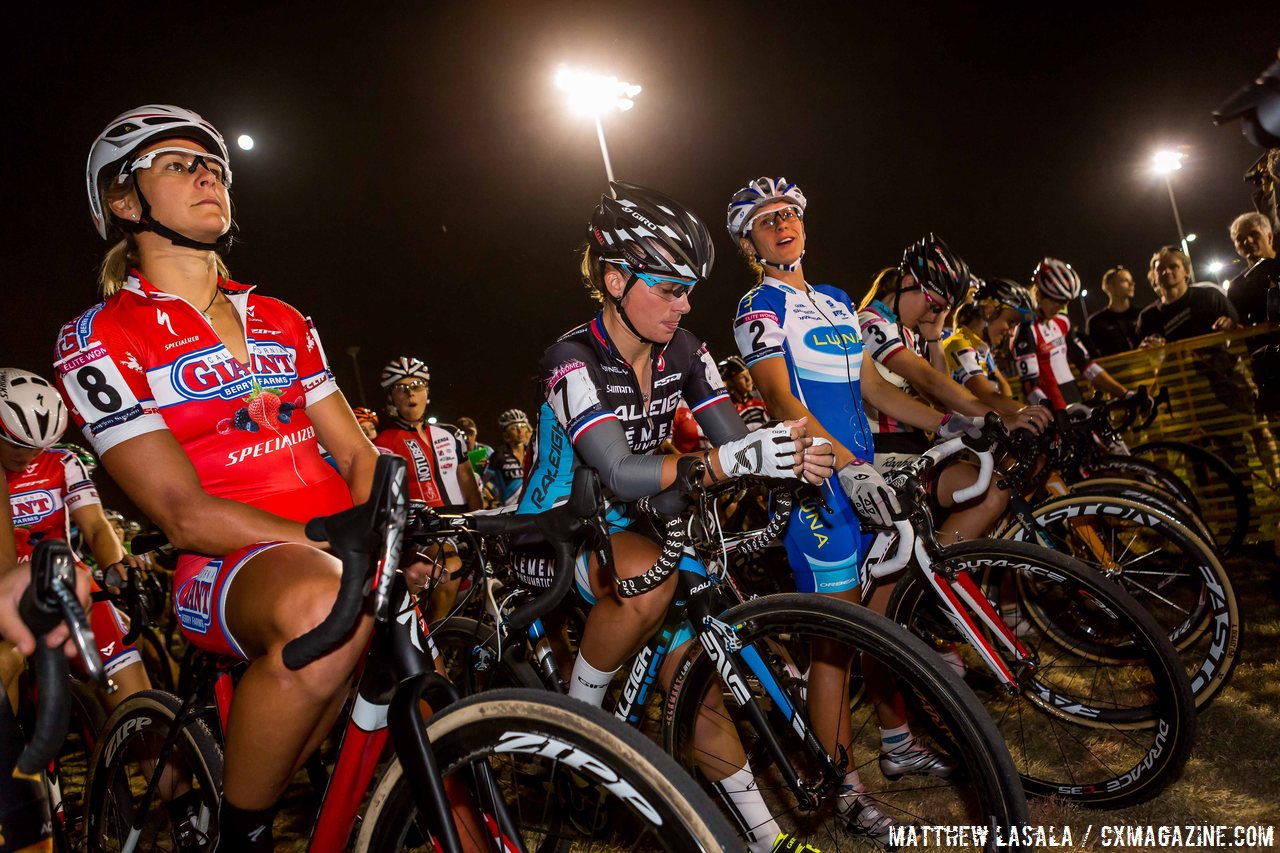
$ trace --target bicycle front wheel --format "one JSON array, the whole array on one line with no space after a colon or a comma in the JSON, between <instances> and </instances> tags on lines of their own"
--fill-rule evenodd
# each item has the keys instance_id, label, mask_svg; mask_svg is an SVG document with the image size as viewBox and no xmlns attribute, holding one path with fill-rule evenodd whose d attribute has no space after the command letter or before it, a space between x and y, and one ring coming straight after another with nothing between
<instances>
[{"instance_id":1,"label":"bicycle front wheel","mask_svg":"<svg viewBox=\"0 0 1280 853\"><path fill-rule=\"evenodd\" d=\"M1070 495L1040 504L1031 513L1052 542L1055 550L1073 557L1122 586L1156 619L1180 654L1189 677L1198 710L1205 709L1225 685L1241 656L1242 616L1230 578L1212 548L1185 524L1143 502L1095 494ZM1071 624L1060 626L1031 597L1026 600L1027 614L1060 643L1076 642L1078 652L1105 660L1114 652L1110 641L1095 642ZM1001 534L1007 539L1032 540L1035 535L1016 521Z\"/></svg>"},{"instance_id":2,"label":"bicycle front wheel","mask_svg":"<svg viewBox=\"0 0 1280 853\"><path fill-rule=\"evenodd\" d=\"M1022 645L1022 651L1007 648L991 630L982 639L1002 660L1014 679L1008 683L983 671L981 663L922 574L915 572L901 579L888 606L890 617L920 636L939 644L954 644L970 668L965 677L996 721L1029 794L1061 796L1091 807L1112 808L1143 802L1155 796L1181 774L1195 737L1195 709L1190 686L1177 654L1164 631L1128 593L1096 572L1066 556L1026 542L977 540L946 547L934 562L939 569L971 577ZM1050 617L1056 631L1046 632L1031 609ZM1081 646L1109 648L1106 658L1080 652Z\"/></svg>"},{"instance_id":3,"label":"bicycle front wheel","mask_svg":"<svg viewBox=\"0 0 1280 853\"><path fill-rule=\"evenodd\" d=\"M94 753L86 785L87 850L108 853L123 850L136 822L138 826L133 849L151 851L211 851L216 841L216 816L220 799L223 759L222 752L202 720L192 718L186 722L171 749L164 756L164 766L145 815L140 812L166 738L175 725L182 703L175 695L149 689L130 696L110 715Z\"/></svg>"},{"instance_id":4,"label":"bicycle front wheel","mask_svg":"<svg viewBox=\"0 0 1280 853\"><path fill-rule=\"evenodd\" d=\"M848 769L857 769L867 794L890 818L906 823L1012 826L1027 820L1025 795L1001 737L971 691L931 649L885 618L862 607L825 596L793 593L765 596L729 609L718 619L732 630L745 655L753 650L759 656L746 685L753 699L776 724L774 734L789 750L787 758L803 778L818 786L821 772L793 734L793 725L779 718L778 689L812 726L816 710L806 678L819 654L829 660L839 657L864 670L874 661L891 674L918 742L961 768L949 779L920 776L891 779L879 770L880 733L875 710L862 691L851 689ZM782 828L826 850L863 849L861 841L846 834L835 812L833 790L810 790L817 807L800 803L786 784L759 733L735 710L740 693L723 684L710 657L700 645L693 645L668 691L664 744L680 763L710 786L708 770L719 779L741 766L708 749L715 739L697 737L699 720L735 727L769 809ZM819 717L835 718L836 711Z\"/></svg>"},{"instance_id":5,"label":"bicycle front wheel","mask_svg":"<svg viewBox=\"0 0 1280 853\"><path fill-rule=\"evenodd\" d=\"M447 788L474 792L476 762L487 763L523 850L560 850L720 851L734 849L738 841L734 832L692 780L654 744L600 710L573 699L543 691L495 690L453 704L427 723L427 733ZM399 761L392 761L376 787L357 837L355 851L432 851L434 843L425 820L421 820ZM484 831L479 838L468 838L462 825L464 847L471 841L478 849L503 850L503 843ZM497 825L487 813L471 823L492 829Z\"/></svg>"}]
</instances>

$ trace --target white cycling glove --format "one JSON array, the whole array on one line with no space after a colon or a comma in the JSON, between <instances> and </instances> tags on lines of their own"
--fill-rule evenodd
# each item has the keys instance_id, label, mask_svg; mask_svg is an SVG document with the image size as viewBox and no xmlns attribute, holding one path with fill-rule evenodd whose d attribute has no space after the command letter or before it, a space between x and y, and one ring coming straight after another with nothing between
<instances>
[{"instance_id":1,"label":"white cycling glove","mask_svg":"<svg viewBox=\"0 0 1280 853\"><path fill-rule=\"evenodd\" d=\"M983 435L984 422L983 418L967 416L955 413L949 413L943 417L937 433L937 438L948 439L965 434L971 438L979 438Z\"/></svg>"},{"instance_id":2,"label":"white cycling glove","mask_svg":"<svg viewBox=\"0 0 1280 853\"><path fill-rule=\"evenodd\" d=\"M773 478L796 478L795 466L802 449L791 436L791 428L782 424L765 425L741 438L728 442L717 449L718 458L722 469L727 477L751 475Z\"/></svg>"},{"instance_id":3,"label":"white cycling glove","mask_svg":"<svg viewBox=\"0 0 1280 853\"><path fill-rule=\"evenodd\" d=\"M889 487L881 474L870 463L854 460L839 470L838 475L841 486L853 505L859 516L875 526L891 527L895 516L901 514L901 508L895 491Z\"/></svg>"}]
</instances>

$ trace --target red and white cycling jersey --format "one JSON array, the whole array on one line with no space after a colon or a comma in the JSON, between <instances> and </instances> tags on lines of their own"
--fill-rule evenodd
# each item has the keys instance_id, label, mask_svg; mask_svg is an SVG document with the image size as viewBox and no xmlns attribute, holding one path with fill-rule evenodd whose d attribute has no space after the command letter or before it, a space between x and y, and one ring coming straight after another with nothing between
<instances>
[{"instance_id":1,"label":"red and white cycling jersey","mask_svg":"<svg viewBox=\"0 0 1280 853\"><path fill-rule=\"evenodd\" d=\"M858 319L862 335L864 352L869 352L879 373L893 385L909 395L913 393L909 382L886 365L896 354L906 351L921 355L916 335L911 328L900 326L897 315L881 300L873 300L869 305L858 312ZM871 430L877 437L877 449L881 446L880 436L904 433L913 433L920 435L917 430L880 411L864 397L862 402Z\"/></svg>"},{"instance_id":2,"label":"red and white cycling jersey","mask_svg":"<svg viewBox=\"0 0 1280 853\"><path fill-rule=\"evenodd\" d=\"M169 430L189 457L205 490L213 495L250 504L298 522L352 505L344 479L322 459L306 408L338 390L311 322L280 300L252 294L253 287L222 279L218 284L241 318L250 362L242 365L226 348L202 313L182 298L157 290L134 270L123 289L63 326L56 347L58 383L74 417L100 456L127 440L157 430Z\"/></svg>"},{"instance_id":3,"label":"red and white cycling jersey","mask_svg":"<svg viewBox=\"0 0 1280 853\"><path fill-rule=\"evenodd\" d=\"M464 446L458 434L450 429L437 424L422 424L421 431L397 418L395 425L379 433L374 441L375 446L403 457L408 461L409 496L411 500L421 501L432 507L465 507L466 501L459 479L461 463L467 459Z\"/></svg>"},{"instance_id":4,"label":"red and white cycling jersey","mask_svg":"<svg viewBox=\"0 0 1280 853\"><path fill-rule=\"evenodd\" d=\"M1057 315L1047 320L1023 321L1015 332L1011 345L1025 393L1032 404L1048 403L1055 408L1065 408L1068 404L1082 402L1082 396L1071 368L1074 363L1085 378L1090 380L1102 369L1094 363L1092 353L1071 326L1066 315Z\"/></svg>"},{"instance_id":5,"label":"red and white cycling jersey","mask_svg":"<svg viewBox=\"0 0 1280 853\"><path fill-rule=\"evenodd\" d=\"M35 544L43 538L68 539L69 513L82 507L101 504L94 484L77 456L68 450L53 448L40 452L28 467L18 472L6 472L10 503L15 529L19 529L17 555L19 561L29 559Z\"/></svg>"}]
</instances>

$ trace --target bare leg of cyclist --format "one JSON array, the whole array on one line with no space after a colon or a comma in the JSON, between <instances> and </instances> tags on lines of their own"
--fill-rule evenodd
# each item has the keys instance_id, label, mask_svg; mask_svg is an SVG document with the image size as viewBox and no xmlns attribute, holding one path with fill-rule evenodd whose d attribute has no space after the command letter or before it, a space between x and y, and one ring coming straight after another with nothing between
<instances>
[{"instance_id":1,"label":"bare leg of cyclist","mask_svg":"<svg viewBox=\"0 0 1280 853\"><path fill-rule=\"evenodd\" d=\"M283 645L317 625L331 609L339 587L340 565L336 558L304 545L282 545L260 553L239 570L227 594L224 618L233 636L252 661L237 689L229 715L224 775L224 800L243 810L270 809L285 789L296 767L332 726L351 681L352 672L366 648L372 627L370 619L363 618L346 642L322 658L295 672L282 663Z\"/></svg>"},{"instance_id":2,"label":"bare leg of cyclist","mask_svg":"<svg viewBox=\"0 0 1280 853\"><path fill-rule=\"evenodd\" d=\"M25 666L25 657L20 653L15 645L6 641L0 641L0 689L8 695L9 708L18 708L18 700L19 678Z\"/></svg>"},{"instance_id":3,"label":"bare leg of cyclist","mask_svg":"<svg viewBox=\"0 0 1280 853\"><path fill-rule=\"evenodd\" d=\"M578 657L568 694L600 706L609 681L626 660L635 655L661 623L675 591L676 579L674 575L656 588L642 595L626 599L618 594L614 580L598 563L593 553L589 563L589 581L592 595L597 599L587 618L580 644ZM641 575L656 563L659 553L658 546L640 535L626 531L619 531L611 536L615 572L623 579Z\"/></svg>"},{"instance_id":4,"label":"bare leg of cyclist","mask_svg":"<svg viewBox=\"0 0 1280 853\"><path fill-rule=\"evenodd\" d=\"M937 540L944 546L987 536L1007 509L1009 492L992 484L983 496L957 507L951 497L956 490L971 485L976 481L978 474L977 468L967 463L957 463L946 466L938 478L935 487L939 505L950 512L937 523Z\"/></svg>"}]
</instances>

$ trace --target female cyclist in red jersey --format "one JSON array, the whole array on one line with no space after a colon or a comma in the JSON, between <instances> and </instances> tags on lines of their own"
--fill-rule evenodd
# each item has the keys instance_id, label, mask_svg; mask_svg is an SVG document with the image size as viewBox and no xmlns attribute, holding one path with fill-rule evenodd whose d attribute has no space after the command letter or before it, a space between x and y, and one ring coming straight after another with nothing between
<instances>
[{"instance_id":1,"label":"female cyclist in red jersey","mask_svg":"<svg viewBox=\"0 0 1280 853\"><path fill-rule=\"evenodd\" d=\"M377 455L334 382L315 329L296 309L230 279L220 256L230 245L232 172L220 132L196 113L173 106L147 105L118 116L92 144L86 173L90 208L100 236L117 240L104 261L100 279L105 300L65 325L57 342L57 372L73 413L113 478L182 552L174 579L174 608L186 639L207 650L251 662L236 690L228 721L220 834L222 849L270 850L274 803L304 760L324 738L341 707L372 626L363 617L344 644L296 672L284 666L283 645L317 625L331 609L339 584L340 562L304 534L304 522L366 499ZM321 458L318 441L332 454L337 470Z\"/></svg>"}]
</instances>

